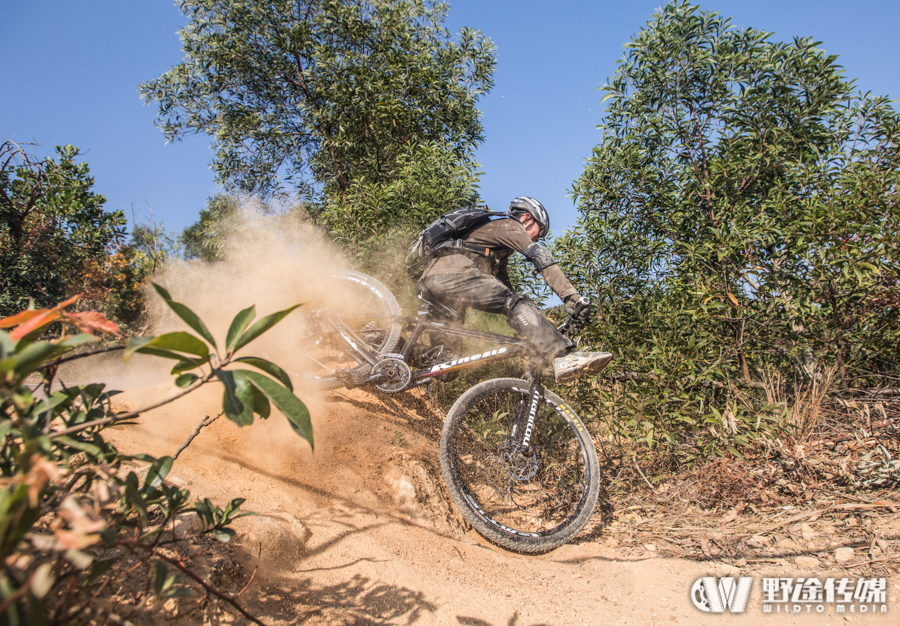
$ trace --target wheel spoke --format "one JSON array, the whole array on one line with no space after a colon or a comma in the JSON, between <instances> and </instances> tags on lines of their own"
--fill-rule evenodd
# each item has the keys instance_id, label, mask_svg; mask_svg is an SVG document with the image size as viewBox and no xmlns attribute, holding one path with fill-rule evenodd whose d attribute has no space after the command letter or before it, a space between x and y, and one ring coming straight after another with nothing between
<instances>
[{"instance_id":1,"label":"wheel spoke","mask_svg":"<svg viewBox=\"0 0 900 626\"><path fill-rule=\"evenodd\" d=\"M598 488L596 456L590 443L559 404L544 398L540 402L528 448L523 449L515 432L516 415L522 411L528 400L528 386L521 381L516 386L498 381L485 381L468 392L451 411L442 441L442 464L446 461L445 471L462 497L453 496L467 517L484 520L488 525L476 525L480 532L508 547L530 551L522 543L532 537L570 536L584 525L595 502ZM545 549L552 541L541 544ZM585 451L590 444L590 455Z\"/></svg>"}]
</instances>

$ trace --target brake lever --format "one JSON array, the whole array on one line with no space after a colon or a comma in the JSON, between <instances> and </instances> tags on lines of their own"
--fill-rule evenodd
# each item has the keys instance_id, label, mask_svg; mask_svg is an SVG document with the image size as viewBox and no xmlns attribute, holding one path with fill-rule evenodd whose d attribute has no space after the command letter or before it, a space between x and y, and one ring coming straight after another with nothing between
<instances>
[{"instance_id":1,"label":"brake lever","mask_svg":"<svg viewBox=\"0 0 900 626\"><path fill-rule=\"evenodd\" d=\"M584 321L569 315L566 321L558 327L559 332L565 336L571 339L578 335L585 325Z\"/></svg>"}]
</instances>

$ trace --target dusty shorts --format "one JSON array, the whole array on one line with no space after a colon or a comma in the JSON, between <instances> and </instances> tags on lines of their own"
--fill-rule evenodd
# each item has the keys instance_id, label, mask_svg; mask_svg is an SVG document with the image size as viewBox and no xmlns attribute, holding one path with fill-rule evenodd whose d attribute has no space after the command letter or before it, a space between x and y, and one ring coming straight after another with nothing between
<instances>
[{"instance_id":1,"label":"dusty shorts","mask_svg":"<svg viewBox=\"0 0 900 626\"><path fill-rule=\"evenodd\" d=\"M460 273L429 275L419 281L417 287L420 314L427 313L435 320L463 322L467 308L504 315L508 324L533 346L538 354L549 359L565 354L574 344L562 335L550 321L543 317L530 299L511 290L497 279L476 269L471 269Z\"/></svg>"}]
</instances>

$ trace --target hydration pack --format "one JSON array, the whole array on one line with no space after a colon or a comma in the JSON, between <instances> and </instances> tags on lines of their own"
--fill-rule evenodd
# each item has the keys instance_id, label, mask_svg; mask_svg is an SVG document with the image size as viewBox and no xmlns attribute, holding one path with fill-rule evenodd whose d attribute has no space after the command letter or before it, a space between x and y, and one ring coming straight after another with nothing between
<instances>
[{"instance_id":1,"label":"hydration pack","mask_svg":"<svg viewBox=\"0 0 900 626\"><path fill-rule=\"evenodd\" d=\"M506 213L488 211L486 207L480 208L462 207L445 213L422 230L413 244L407 257L407 268L412 278L418 278L426 266L432 259L449 254L462 253L481 256L487 254L484 248L465 243L463 240L470 231L489 222L493 217L509 217Z\"/></svg>"}]
</instances>

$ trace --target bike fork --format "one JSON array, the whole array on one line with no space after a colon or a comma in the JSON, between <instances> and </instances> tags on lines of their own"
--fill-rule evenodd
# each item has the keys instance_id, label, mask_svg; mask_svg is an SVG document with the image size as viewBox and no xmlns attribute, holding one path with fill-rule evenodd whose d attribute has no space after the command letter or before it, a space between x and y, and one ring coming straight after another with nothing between
<instances>
[{"instance_id":1,"label":"bike fork","mask_svg":"<svg viewBox=\"0 0 900 626\"><path fill-rule=\"evenodd\" d=\"M528 378L531 382L527 402L520 404L519 409L511 435L516 444L518 450L524 451L529 448L538 409L543 393L543 388L540 381L541 364L536 364L530 369ZM521 432L521 438L518 437Z\"/></svg>"}]
</instances>

